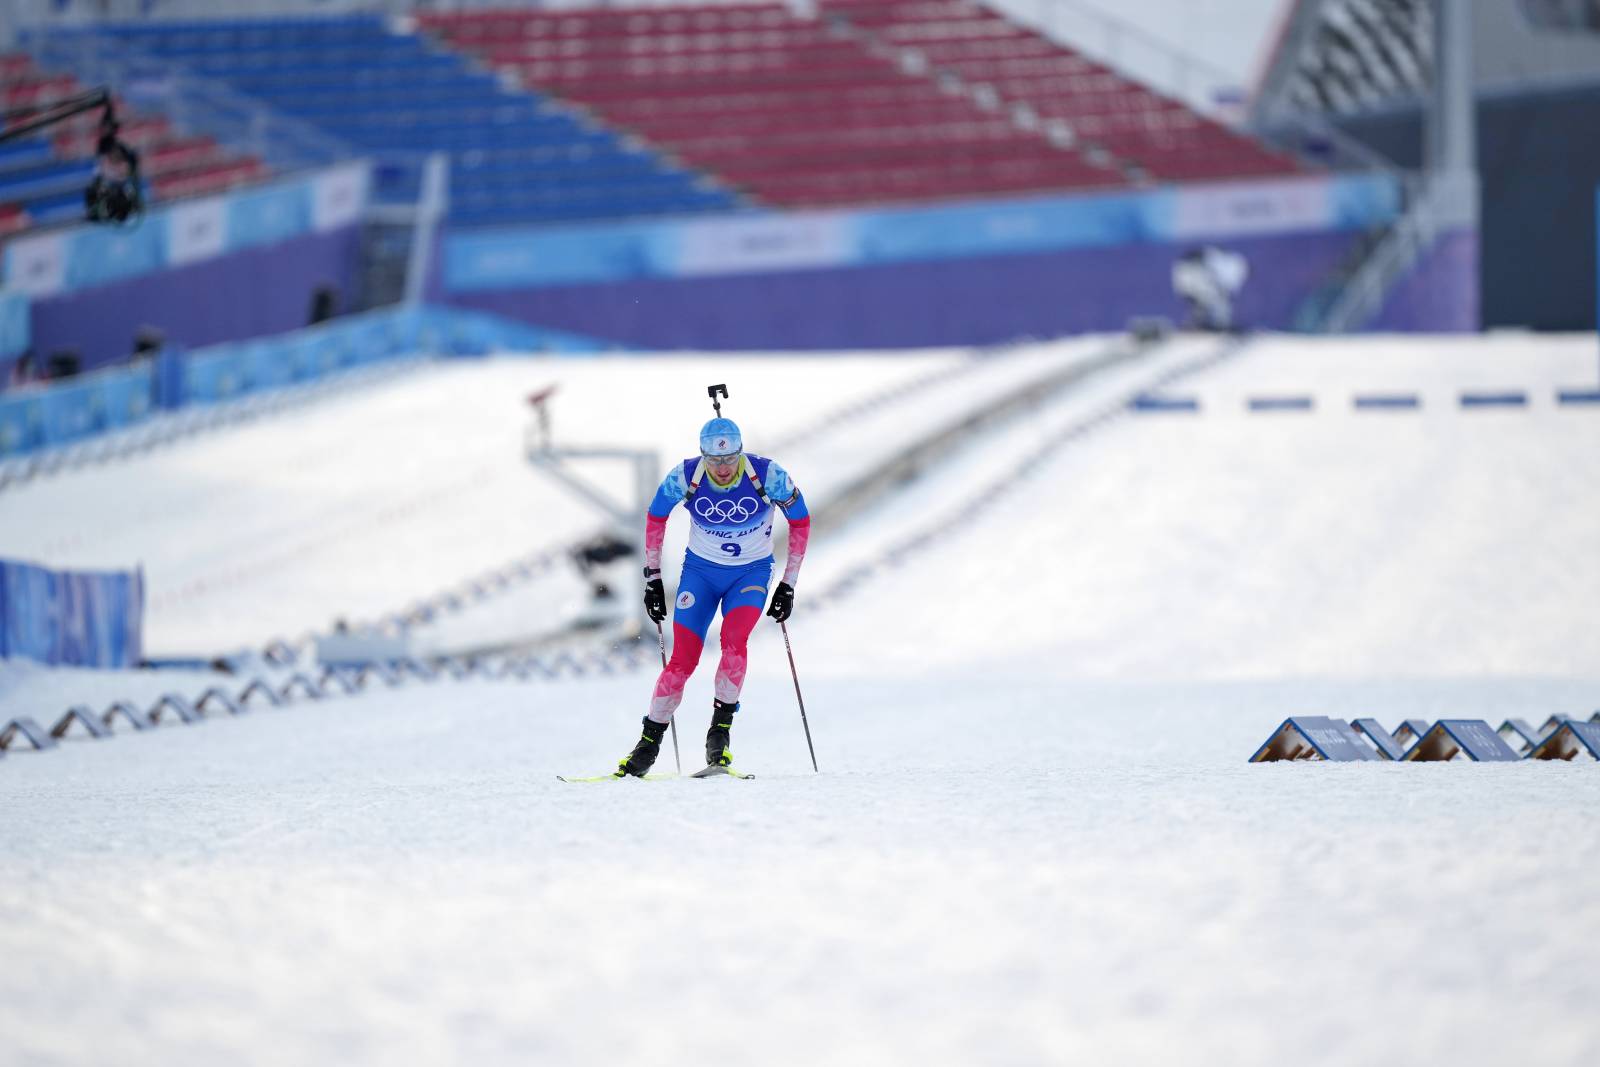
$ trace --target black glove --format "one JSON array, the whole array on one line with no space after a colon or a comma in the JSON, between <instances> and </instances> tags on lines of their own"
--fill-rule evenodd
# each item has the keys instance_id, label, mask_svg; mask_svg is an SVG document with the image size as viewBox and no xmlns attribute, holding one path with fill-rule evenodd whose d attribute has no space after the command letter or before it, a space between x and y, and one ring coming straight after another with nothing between
<instances>
[{"instance_id":1,"label":"black glove","mask_svg":"<svg viewBox=\"0 0 1600 1067\"><path fill-rule=\"evenodd\" d=\"M766 613L781 623L786 621L792 613L794 590L788 583L780 581L773 595L771 603Z\"/></svg>"},{"instance_id":2,"label":"black glove","mask_svg":"<svg viewBox=\"0 0 1600 1067\"><path fill-rule=\"evenodd\" d=\"M666 618L667 613L663 581L659 577L650 579L646 583L644 598L645 609L651 620L660 623Z\"/></svg>"}]
</instances>

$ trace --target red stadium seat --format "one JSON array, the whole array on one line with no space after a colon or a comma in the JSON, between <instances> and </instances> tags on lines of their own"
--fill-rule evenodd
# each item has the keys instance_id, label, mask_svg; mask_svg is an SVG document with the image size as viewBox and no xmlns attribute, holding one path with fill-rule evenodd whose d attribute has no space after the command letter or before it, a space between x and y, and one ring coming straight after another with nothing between
<instances>
[{"instance_id":1,"label":"red stadium seat","mask_svg":"<svg viewBox=\"0 0 1600 1067\"><path fill-rule=\"evenodd\" d=\"M933 72L953 75L970 84L986 85L1005 102L1029 105L1041 117L1063 120L1081 142L1101 148L1152 177L1174 180L1296 172L1300 165L1217 125L1028 28L1008 22L1003 15L974 0L818 0L824 16L844 20L886 44L915 49ZM1170 136L1173 129L1209 126L1213 133L1200 138Z\"/></svg>"},{"instance_id":2,"label":"red stadium seat","mask_svg":"<svg viewBox=\"0 0 1600 1067\"><path fill-rule=\"evenodd\" d=\"M1042 48L1030 33L968 0L926 0L889 4L879 0L852 0L842 8L859 29L882 30L883 41L869 41L832 24L842 5L825 0L819 20L799 17L781 4L423 15L418 23L442 40L520 77L525 84L583 107L605 123L631 132L689 165L710 171L758 200L776 204L839 204L1116 185L1127 180L1118 170L1095 167L1075 149L1056 145L1038 129L1023 128L1007 111L990 109L925 72L903 67L896 47L925 43L929 56L977 64L1005 54L996 45L1019 47L1039 59L1041 71L1090 76L1106 74L1092 63Z\"/></svg>"}]
</instances>

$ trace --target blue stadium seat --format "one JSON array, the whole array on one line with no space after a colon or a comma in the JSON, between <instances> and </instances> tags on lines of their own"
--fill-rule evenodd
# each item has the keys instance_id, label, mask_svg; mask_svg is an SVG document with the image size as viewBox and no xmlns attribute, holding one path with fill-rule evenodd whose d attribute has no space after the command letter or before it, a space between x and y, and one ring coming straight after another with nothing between
<instances>
[{"instance_id":1,"label":"blue stadium seat","mask_svg":"<svg viewBox=\"0 0 1600 1067\"><path fill-rule=\"evenodd\" d=\"M4 177L5 172L27 167L49 161L53 154L51 146L45 139L27 138L0 144L0 178Z\"/></svg>"},{"instance_id":2,"label":"blue stadium seat","mask_svg":"<svg viewBox=\"0 0 1600 1067\"><path fill-rule=\"evenodd\" d=\"M69 187L78 195L80 202L83 186L94 173L93 161L48 161L9 169L0 173L0 201L15 201L52 194Z\"/></svg>"},{"instance_id":3,"label":"blue stadium seat","mask_svg":"<svg viewBox=\"0 0 1600 1067\"><path fill-rule=\"evenodd\" d=\"M81 219L84 215L85 207L83 189L81 184L69 190L27 200L23 205L29 217L36 223L42 224Z\"/></svg>"}]
</instances>

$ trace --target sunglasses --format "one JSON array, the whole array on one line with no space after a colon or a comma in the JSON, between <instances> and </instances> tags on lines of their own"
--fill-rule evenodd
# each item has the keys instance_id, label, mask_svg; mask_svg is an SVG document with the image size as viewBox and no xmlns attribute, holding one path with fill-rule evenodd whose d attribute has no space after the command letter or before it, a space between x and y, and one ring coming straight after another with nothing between
<instances>
[{"instance_id":1,"label":"sunglasses","mask_svg":"<svg viewBox=\"0 0 1600 1067\"><path fill-rule=\"evenodd\" d=\"M720 456L703 455L703 458L707 464L715 466L728 466L738 463L742 458L742 453L735 453L730 455Z\"/></svg>"}]
</instances>

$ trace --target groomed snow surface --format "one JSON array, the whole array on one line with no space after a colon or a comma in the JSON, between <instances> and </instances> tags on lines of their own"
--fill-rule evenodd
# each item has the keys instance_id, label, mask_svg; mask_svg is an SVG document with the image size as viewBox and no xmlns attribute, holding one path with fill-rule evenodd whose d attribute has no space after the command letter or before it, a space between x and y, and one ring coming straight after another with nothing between
<instances>
[{"instance_id":1,"label":"groomed snow surface","mask_svg":"<svg viewBox=\"0 0 1600 1067\"><path fill-rule=\"evenodd\" d=\"M561 784L556 774L603 773L633 743L652 675L554 683L438 683L7 757L0 764L0 1064L848 1063L1589 1064L1599 1061L1600 765L1247 765L1247 757L1284 716L1530 718L1600 709L1593 605L1600 602L1600 410L1552 405L1554 389L1595 384L1594 339L1486 339L1262 340L1170 389L1202 396L1204 415L1118 416L1077 437L1066 432L1216 344L1193 338L1101 374L977 440L811 547L790 630L822 774L812 774L781 639L762 626L733 739L737 762L757 779ZM686 392L725 377L752 427L783 410L784 374L750 385L769 359L693 364ZM12 668L4 708L53 719L56 700L117 680ZM208 447L199 439L166 453L172 493L192 492L196 540L230 529L231 487L187 485L172 460ZM589 416L593 436L689 436L701 413L688 404L620 428ZM703 662L679 718L686 767L698 765L713 672ZM90 527L107 485L57 481L51 514ZM1531 391L1526 410L1467 411L1440 398L1488 384ZM511 493L462 492L462 523L487 527L523 506ZM1353 412L1351 392L1409 388L1430 398L1418 412ZM1247 414L1238 398L1256 391L1316 393L1313 413ZM515 429L458 456L463 469L488 469ZM505 363L449 368L448 375L503 376L512 392L527 381ZM828 475L807 469L801 438L783 459L803 487ZM276 608L287 617L340 610L310 598ZM821 394L830 370L816 364L804 388ZM362 540L386 560L382 523ZM18 522L5 495L7 554Z\"/></svg>"}]
</instances>

